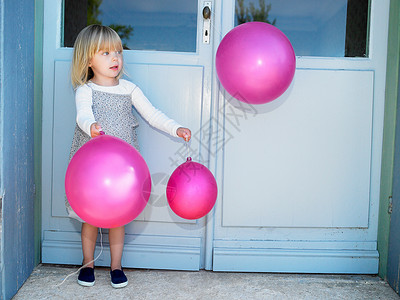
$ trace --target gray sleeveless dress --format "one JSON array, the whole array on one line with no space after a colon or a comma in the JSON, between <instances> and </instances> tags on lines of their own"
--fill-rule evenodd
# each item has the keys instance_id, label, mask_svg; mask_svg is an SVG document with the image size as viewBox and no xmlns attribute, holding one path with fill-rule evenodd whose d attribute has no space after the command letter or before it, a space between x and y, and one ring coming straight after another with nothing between
<instances>
[{"instance_id":1,"label":"gray sleeveless dress","mask_svg":"<svg viewBox=\"0 0 400 300\"><path fill-rule=\"evenodd\" d=\"M123 95L104 92L92 89L92 108L95 119L101 126L102 129L105 133L122 139L133 146L139 151L136 129L138 122L132 112L132 102L130 94ZM78 125L76 125L69 157L69 161L81 146L91 139ZM79 220L80 222L84 222L72 209L66 197L65 198L65 203L69 218L70 217Z\"/></svg>"}]
</instances>

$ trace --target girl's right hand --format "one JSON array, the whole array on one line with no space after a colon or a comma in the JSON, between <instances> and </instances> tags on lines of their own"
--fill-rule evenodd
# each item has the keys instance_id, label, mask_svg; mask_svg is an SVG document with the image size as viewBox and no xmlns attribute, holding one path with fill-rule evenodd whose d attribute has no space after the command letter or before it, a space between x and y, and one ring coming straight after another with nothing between
<instances>
[{"instance_id":1,"label":"girl's right hand","mask_svg":"<svg viewBox=\"0 0 400 300\"><path fill-rule=\"evenodd\" d=\"M91 124L90 131L92 139L93 138L98 136L102 134L99 132L103 130L102 129L100 125L96 122L96 123Z\"/></svg>"}]
</instances>

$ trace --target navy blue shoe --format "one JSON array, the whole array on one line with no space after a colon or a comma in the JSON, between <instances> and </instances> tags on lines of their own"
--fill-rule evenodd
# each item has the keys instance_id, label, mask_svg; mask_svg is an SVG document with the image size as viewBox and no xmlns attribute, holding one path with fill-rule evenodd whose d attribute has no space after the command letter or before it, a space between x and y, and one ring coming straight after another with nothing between
<instances>
[{"instance_id":1,"label":"navy blue shoe","mask_svg":"<svg viewBox=\"0 0 400 300\"><path fill-rule=\"evenodd\" d=\"M115 270L111 271L110 270L111 280L111 284L113 288L122 288L128 285L128 280L123 271L118 269Z\"/></svg>"},{"instance_id":2,"label":"navy blue shoe","mask_svg":"<svg viewBox=\"0 0 400 300\"><path fill-rule=\"evenodd\" d=\"M95 269L90 267L86 267L82 269L81 268L78 278L78 284L82 286L89 287L93 286L95 282L94 270Z\"/></svg>"}]
</instances>

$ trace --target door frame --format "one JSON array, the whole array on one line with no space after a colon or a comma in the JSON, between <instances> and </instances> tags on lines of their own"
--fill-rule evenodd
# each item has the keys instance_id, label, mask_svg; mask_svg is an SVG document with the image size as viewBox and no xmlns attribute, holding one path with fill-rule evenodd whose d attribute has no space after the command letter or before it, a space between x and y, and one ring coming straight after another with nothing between
<instances>
[{"instance_id":1,"label":"door frame","mask_svg":"<svg viewBox=\"0 0 400 300\"><path fill-rule=\"evenodd\" d=\"M391 207L389 207L390 217L388 252L387 269L387 279L391 287L399 294L400 290L400 278L399 274L400 270L400 242L399 238L400 230L400 176L399 172L400 168L400 118L397 118L396 123L396 133L395 144L393 172L393 193ZM400 116L400 79L399 77L398 86L399 84L397 102L397 116ZM400 71L400 62L398 65Z\"/></svg>"},{"instance_id":2,"label":"door frame","mask_svg":"<svg viewBox=\"0 0 400 300\"><path fill-rule=\"evenodd\" d=\"M35 94L36 100L35 124L36 128L35 132L36 152L35 156L36 188L35 223L39 223L36 231L40 234L35 236L36 249L36 261L41 259L40 253L41 245L40 237L41 233L41 194L42 184L40 176L41 171L37 166L41 166L41 135L45 136L45 132L42 132L41 115L45 113L41 108L42 104L42 85L37 83L42 79L41 74L42 67L35 68ZM382 177L380 203L378 242L378 247L380 254L380 262L379 275L384 278L386 276L387 256L387 249L389 225L389 216L387 215L388 197L391 193L391 183L387 184L388 180ZM224 16L233 13L234 7L229 3L223 3L219 0L215 0L214 9L215 15L215 19L220 18L221 22L214 22L214 55L218 47L218 43L229 30L232 24L226 24ZM41 51L42 47L43 25L43 4L44 0L35 0L35 17L36 21L35 38L36 47L35 51L35 64L40 62L42 55ZM207 217L205 243L205 269L212 270L212 261L214 230L214 221L213 216L214 210ZM212 82L212 117L218 119L222 101L225 101L220 92L218 80L214 71ZM391 177L392 166L390 162L393 155L392 146L390 142L386 145L384 136L384 145L382 169L382 176L387 176ZM336 65L337 68L352 66L366 68L365 64L357 62L357 59L349 63L328 59L321 58L322 66L329 68ZM385 137L388 131L389 140L392 130L390 124L388 124L388 116L393 119L394 115L393 105L387 100L386 104L385 123ZM222 173L219 163L216 157L210 157L210 169L214 172L219 184ZM298 62L301 67L308 68L317 65L314 58L301 58ZM391 5L398 5L398 0L391 0ZM221 128L216 127L215 130L222 134ZM390 189L389 193L386 189Z\"/></svg>"},{"instance_id":3,"label":"door frame","mask_svg":"<svg viewBox=\"0 0 400 300\"><path fill-rule=\"evenodd\" d=\"M400 82L400 33L398 30L398 26L400 23L400 16L399 18L400 8L399 1L397 1L397 7L393 7L394 19L390 22L398 25L394 27L397 29L397 35L392 36L393 40L397 42L397 48L395 42L393 48L398 50L392 61L394 66L390 68L394 72L392 81L388 81L388 93L390 93L389 87L391 88L395 97L397 89L397 100L395 104L396 109L394 109L396 116L395 127L394 150L393 166L392 197L388 207L387 214L390 214L390 222L388 238L387 266L385 271L387 271L387 280L390 286L399 294L400 292L400 278L399 274L400 270L400 244L399 240L400 228L400 159ZM397 88L394 88L397 85Z\"/></svg>"},{"instance_id":4,"label":"door frame","mask_svg":"<svg viewBox=\"0 0 400 300\"><path fill-rule=\"evenodd\" d=\"M400 33L399 29L400 17L400 0L391 0L390 7L388 43L388 54L386 79L385 108L385 119L383 139L382 170L379 214L378 237L378 250L380 255L379 274L381 278L386 279L388 263L388 251L390 223L390 208L392 199L393 187L395 139L396 129L396 108L398 104L399 85L398 80L400 71L397 67L400 61Z\"/></svg>"},{"instance_id":5,"label":"door frame","mask_svg":"<svg viewBox=\"0 0 400 300\"><path fill-rule=\"evenodd\" d=\"M35 30L34 37L35 35L34 58L34 72L35 76L34 87L34 109L35 113L34 120L34 134L35 138L34 143L35 184L34 216L35 254L35 265L39 264L41 261L41 235L42 209L41 211L42 197L41 189L42 187L41 173L42 155L42 103L43 95L42 91L43 77L43 26L44 0L35 0Z\"/></svg>"}]
</instances>

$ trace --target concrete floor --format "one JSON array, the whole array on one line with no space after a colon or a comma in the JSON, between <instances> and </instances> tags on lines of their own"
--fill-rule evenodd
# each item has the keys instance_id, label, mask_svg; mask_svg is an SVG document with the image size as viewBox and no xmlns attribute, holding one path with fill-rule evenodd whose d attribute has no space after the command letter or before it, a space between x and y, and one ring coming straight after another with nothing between
<instances>
[{"instance_id":1,"label":"concrete floor","mask_svg":"<svg viewBox=\"0 0 400 300\"><path fill-rule=\"evenodd\" d=\"M77 284L77 275L70 276L61 286L55 287L68 275L75 271L77 267L50 265L39 265L13 299L103 299L172 299L176 300L183 299L290 299L381 299L387 300L400 298L390 287L387 283L376 276L358 275L329 275L249 273L225 273L206 271L192 272L176 271L125 269L129 282L128 287L121 289L115 289L110 286L109 269L99 268L95 269L96 282L94 287L82 287Z\"/></svg>"}]
</instances>

